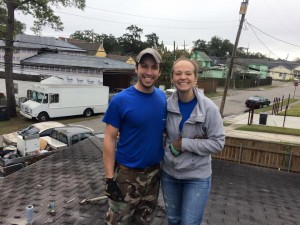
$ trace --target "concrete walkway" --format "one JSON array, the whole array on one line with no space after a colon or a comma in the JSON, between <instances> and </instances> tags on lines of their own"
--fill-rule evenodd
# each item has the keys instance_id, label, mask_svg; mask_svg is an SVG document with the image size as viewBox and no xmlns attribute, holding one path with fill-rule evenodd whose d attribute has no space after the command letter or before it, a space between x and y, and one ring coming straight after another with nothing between
<instances>
[{"instance_id":1,"label":"concrete walkway","mask_svg":"<svg viewBox=\"0 0 300 225\"><path fill-rule=\"evenodd\" d=\"M231 137L237 137L247 139L252 139L264 141L280 142L285 143L291 143L300 144L300 136L286 135L277 134L260 132L251 132L236 130L235 129L244 125L248 125L248 112L243 114L224 118L224 123L229 123L232 125L224 127L226 136ZM283 127L288 128L299 129L300 134L300 117L286 117L284 122L284 116L272 115L267 115L267 120L266 125L268 126ZM253 116L253 120L252 125L259 125L259 121L260 115L255 113ZM263 126L265 125L260 125Z\"/></svg>"}]
</instances>

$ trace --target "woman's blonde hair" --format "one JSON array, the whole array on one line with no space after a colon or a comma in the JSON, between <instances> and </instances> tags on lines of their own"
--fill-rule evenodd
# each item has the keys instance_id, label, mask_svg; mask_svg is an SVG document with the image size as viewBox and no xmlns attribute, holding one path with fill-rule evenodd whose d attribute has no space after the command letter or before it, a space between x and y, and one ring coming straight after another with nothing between
<instances>
[{"instance_id":1,"label":"woman's blonde hair","mask_svg":"<svg viewBox=\"0 0 300 225\"><path fill-rule=\"evenodd\" d=\"M192 63L192 64L194 67L194 72L196 79L198 76L199 66L197 62L193 60L189 59L184 56L182 56L179 58L175 61L174 61L171 73L171 76L173 76L174 70L174 65L179 62L182 61L187 61L191 63Z\"/></svg>"}]
</instances>

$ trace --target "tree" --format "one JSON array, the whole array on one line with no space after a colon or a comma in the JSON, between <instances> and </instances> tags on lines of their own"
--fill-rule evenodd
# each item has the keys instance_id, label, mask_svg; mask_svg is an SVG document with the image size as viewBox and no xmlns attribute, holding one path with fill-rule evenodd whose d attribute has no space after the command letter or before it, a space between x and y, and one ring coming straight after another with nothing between
<instances>
[{"instance_id":1,"label":"tree","mask_svg":"<svg viewBox=\"0 0 300 225\"><path fill-rule=\"evenodd\" d=\"M5 7L0 5L0 38L3 39L5 38L6 25L7 15L7 11ZM17 34L23 34L26 28L26 25L23 23L17 20L15 20L15 24L14 37Z\"/></svg>"},{"instance_id":2,"label":"tree","mask_svg":"<svg viewBox=\"0 0 300 225\"><path fill-rule=\"evenodd\" d=\"M232 55L233 48L233 44L227 39L226 39L222 41L220 48L220 56L218 57L223 57L227 56Z\"/></svg>"},{"instance_id":3,"label":"tree","mask_svg":"<svg viewBox=\"0 0 300 225\"><path fill-rule=\"evenodd\" d=\"M134 39L132 40L140 41L141 39L141 34L143 33L143 29L140 28L134 25L132 25L126 28L126 30L128 30L130 34L129 36L130 36Z\"/></svg>"},{"instance_id":4,"label":"tree","mask_svg":"<svg viewBox=\"0 0 300 225\"><path fill-rule=\"evenodd\" d=\"M300 58L298 57L294 60L294 62L300 63Z\"/></svg>"},{"instance_id":5,"label":"tree","mask_svg":"<svg viewBox=\"0 0 300 225\"><path fill-rule=\"evenodd\" d=\"M123 36L118 38L118 41L121 47L123 52L137 54L146 47L147 47L147 43L142 42L141 39L141 35L143 31L143 29L136 27L138 26L132 25L126 28L126 30L130 32L128 33L123 34Z\"/></svg>"},{"instance_id":6,"label":"tree","mask_svg":"<svg viewBox=\"0 0 300 225\"><path fill-rule=\"evenodd\" d=\"M213 36L209 42L208 43L208 54L212 56L215 56L219 57L224 56L221 52L221 46L223 41L220 37L216 36Z\"/></svg>"},{"instance_id":7,"label":"tree","mask_svg":"<svg viewBox=\"0 0 300 225\"><path fill-rule=\"evenodd\" d=\"M109 53L121 53L121 47L116 37L111 34L110 35L102 34L96 36L95 42L103 43L103 46L106 52Z\"/></svg>"},{"instance_id":8,"label":"tree","mask_svg":"<svg viewBox=\"0 0 300 225\"><path fill-rule=\"evenodd\" d=\"M86 30L82 31L77 31L73 34L70 35L70 38L77 39L77 40L81 40L91 43L95 42L96 36L99 34L97 34L92 30Z\"/></svg>"},{"instance_id":9,"label":"tree","mask_svg":"<svg viewBox=\"0 0 300 225\"><path fill-rule=\"evenodd\" d=\"M147 38L146 42L149 46L150 47L155 48L157 49L161 47L159 43L159 37L155 34L157 33L153 33L145 35L146 39Z\"/></svg>"},{"instance_id":10,"label":"tree","mask_svg":"<svg viewBox=\"0 0 300 225\"><path fill-rule=\"evenodd\" d=\"M14 11L19 11L25 15L30 14L35 18L34 25L31 29L36 33L40 32L44 26L49 26L53 29L59 31L63 30L63 25L59 17L55 15L53 10L51 6L55 7L56 6L61 5L64 7L76 7L82 10L85 6L85 0L0 0L0 6L5 4L7 12L6 28L5 39L5 54L4 58L5 62L5 77L6 85L7 101L10 111L11 117L16 117L16 106L13 84L13 53L14 47L13 43L15 28L16 30L15 19Z\"/></svg>"},{"instance_id":11,"label":"tree","mask_svg":"<svg viewBox=\"0 0 300 225\"><path fill-rule=\"evenodd\" d=\"M193 47L193 51L201 51L207 53L208 53L207 50L208 47L206 41L204 40L199 39L195 41L193 41L194 46Z\"/></svg>"}]
</instances>

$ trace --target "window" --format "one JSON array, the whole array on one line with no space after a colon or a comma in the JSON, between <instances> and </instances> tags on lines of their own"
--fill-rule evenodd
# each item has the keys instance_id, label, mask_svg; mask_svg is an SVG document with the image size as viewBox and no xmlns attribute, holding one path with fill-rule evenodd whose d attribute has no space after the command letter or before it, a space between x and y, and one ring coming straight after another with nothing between
<instances>
[{"instance_id":1,"label":"window","mask_svg":"<svg viewBox=\"0 0 300 225\"><path fill-rule=\"evenodd\" d=\"M60 141L68 145L68 140L66 135L61 133L59 136L59 141Z\"/></svg>"},{"instance_id":2,"label":"window","mask_svg":"<svg viewBox=\"0 0 300 225\"><path fill-rule=\"evenodd\" d=\"M72 145L78 142L79 142L79 138L78 135L73 135L72 138Z\"/></svg>"},{"instance_id":3,"label":"window","mask_svg":"<svg viewBox=\"0 0 300 225\"><path fill-rule=\"evenodd\" d=\"M58 103L59 101L59 94L51 94L50 97L50 103Z\"/></svg>"},{"instance_id":4,"label":"window","mask_svg":"<svg viewBox=\"0 0 300 225\"><path fill-rule=\"evenodd\" d=\"M58 132L54 130L53 130L51 134L51 136L53 139L57 139L58 137Z\"/></svg>"},{"instance_id":5,"label":"window","mask_svg":"<svg viewBox=\"0 0 300 225\"><path fill-rule=\"evenodd\" d=\"M45 94L43 100L43 104L48 104L48 94Z\"/></svg>"},{"instance_id":6,"label":"window","mask_svg":"<svg viewBox=\"0 0 300 225\"><path fill-rule=\"evenodd\" d=\"M83 140L91 136L93 136L93 134L89 133L85 133L81 134L81 140Z\"/></svg>"}]
</instances>

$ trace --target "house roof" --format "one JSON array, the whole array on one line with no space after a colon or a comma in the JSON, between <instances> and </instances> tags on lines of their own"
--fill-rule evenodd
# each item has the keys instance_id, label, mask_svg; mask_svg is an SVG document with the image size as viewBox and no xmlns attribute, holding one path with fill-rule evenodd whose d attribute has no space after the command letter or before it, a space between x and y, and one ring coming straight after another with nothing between
<instances>
[{"instance_id":1,"label":"house roof","mask_svg":"<svg viewBox=\"0 0 300 225\"><path fill-rule=\"evenodd\" d=\"M210 57L208 56L207 55L205 52L198 51L194 51L191 57L192 58L196 60L200 60L199 57L205 61L211 62L212 61Z\"/></svg>"},{"instance_id":2,"label":"house roof","mask_svg":"<svg viewBox=\"0 0 300 225\"><path fill-rule=\"evenodd\" d=\"M256 64L265 65L269 67L270 68L274 68L280 66L282 66L286 68L291 70L299 66L300 66L300 63L293 62L281 60L277 60L259 59L253 59L241 58L237 58L234 60L236 64L242 64L247 65ZM227 63L229 63L230 59L229 57L227 60Z\"/></svg>"},{"instance_id":3,"label":"house roof","mask_svg":"<svg viewBox=\"0 0 300 225\"><path fill-rule=\"evenodd\" d=\"M134 66L120 61L104 58L94 56L78 55L61 54L49 53L44 53L38 55L27 58L21 61L21 64L26 65L35 65L60 66L73 67L94 68L110 70L134 70Z\"/></svg>"},{"instance_id":4,"label":"house roof","mask_svg":"<svg viewBox=\"0 0 300 225\"><path fill-rule=\"evenodd\" d=\"M29 204L34 206L34 224L49 224L53 225L70 224L85 224L90 225L99 224L103 224L108 207L107 200L98 201L83 205L78 204L84 199L89 198L93 198L105 195L105 183L102 178L105 178L102 160L102 140L96 137L92 137L82 141L71 147L51 155L46 158L8 176L0 179L0 186L1 190L0 201L1 206L0 211L0 219L3 224L25 224L26 220L26 208ZM162 207L157 207L155 213L155 217L152 222L153 225L167 225L164 212ZM51 202L55 202L55 215L50 214L48 206Z\"/></svg>"},{"instance_id":5,"label":"house roof","mask_svg":"<svg viewBox=\"0 0 300 225\"><path fill-rule=\"evenodd\" d=\"M15 38L14 46L18 48L35 49L39 49L44 48L61 50L74 52L84 52L86 51L82 49L56 38L52 37L36 36L32 35L18 34ZM0 42L0 46L5 46L5 45L4 41Z\"/></svg>"},{"instance_id":6,"label":"house roof","mask_svg":"<svg viewBox=\"0 0 300 225\"><path fill-rule=\"evenodd\" d=\"M214 56L208 56L212 61L212 65L215 66L213 65L218 65L223 64L221 65L226 65L226 58L221 58Z\"/></svg>"},{"instance_id":7,"label":"house roof","mask_svg":"<svg viewBox=\"0 0 300 225\"><path fill-rule=\"evenodd\" d=\"M284 67L290 70L292 70L299 66L300 66L300 63L293 62L287 61L273 61L275 62L271 62L270 61L269 66L270 69L278 67Z\"/></svg>"},{"instance_id":8,"label":"house roof","mask_svg":"<svg viewBox=\"0 0 300 225\"><path fill-rule=\"evenodd\" d=\"M107 54L107 55L106 57L110 59L118 60L123 62L127 62L127 60L132 56L128 55L123 55L111 54Z\"/></svg>"},{"instance_id":9,"label":"house roof","mask_svg":"<svg viewBox=\"0 0 300 225\"><path fill-rule=\"evenodd\" d=\"M78 204L85 198L94 198L104 195L104 171L102 153L102 140L97 137L91 137L68 148L60 151L50 156L8 176L0 179L0 219L3 224L25 224L26 218L26 206L34 205L34 224L49 224L53 225L68 224L85 224L90 225L103 224L108 205L106 200L83 205ZM204 216L204 224L260 225L265 224L298 224L300 220L299 208L300 204L300 174L287 172L217 160L213 160L212 189ZM151 225L167 225L166 217L161 192ZM56 209L55 215L49 214L48 204L55 201Z\"/></svg>"},{"instance_id":10,"label":"house roof","mask_svg":"<svg viewBox=\"0 0 300 225\"><path fill-rule=\"evenodd\" d=\"M81 40L74 39L70 38L59 37L61 40L71 44L87 51L87 55L96 55L96 54L98 50L101 45L101 43L91 43Z\"/></svg>"}]
</instances>

